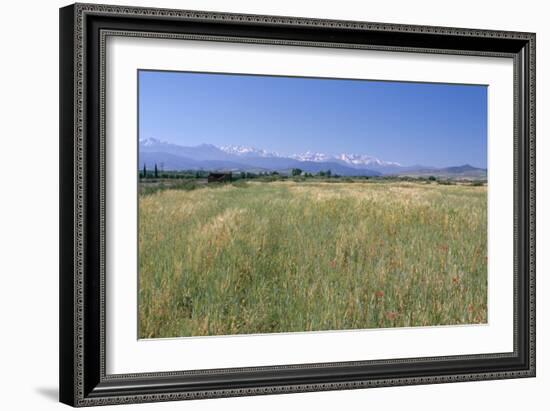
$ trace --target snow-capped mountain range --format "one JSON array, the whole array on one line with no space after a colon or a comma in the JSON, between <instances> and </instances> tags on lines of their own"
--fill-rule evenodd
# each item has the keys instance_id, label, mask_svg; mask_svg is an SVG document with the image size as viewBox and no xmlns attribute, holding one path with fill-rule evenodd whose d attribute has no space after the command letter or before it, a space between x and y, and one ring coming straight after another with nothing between
<instances>
[{"instance_id":1,"label":"snow-capped mountain range","mask_svg":"<svg viewBox=\"0 0 550 411\"><path fill-rule=\"evenodd\" d=\"M401 164L394 162L384 161L372 156L361 154L356 154L342 153L335 156L322 153L308 151L302 154L294 154L289 157L302 161L313 161L317 162L334 161L339 161L352 166L356 166L360 167L365 166L394 166L401 167Z\"/></svg>"},{"instance_id":2,"label":"snow-capped mountain range","mask_svg":"<svg viewBox=\"0 0 550 411\"><path fill-rule=\"evenodd\" d=\"M217 148L227 153L232 154L239 156L258 157L282 157L278 153L252 147L248 147L237 145L225 145Z\"/></svg>"},{"instance_id":3,"label":"snow-capped mountain range","mask_svg":"<svg viewBox=\"0 0 550 411\"><path fill-rule=\"evenodd\" d=\"M333 174L339 174L345 176L356 176L365 175L369 176L384 175L413 174L433 173L439 170L473 174L482 174L487 171L467 165L442 169L426 166L404 166L396 162L382 160L366 154L344 153L333 155L311 151L288 155L284 155L258 148L235 145L216 146L211 144L203 144L196 146L182 146L152 138L139 140L140 154L140 167L144 164L148 167L152 167L155 163L160 164L167 170L194 170L198 169L209 170L244 171L276 171L285 173L294 168L299 168L306 172L316 173L320 171L331 170Z\"/></svg>"},{"instance_id":4,"label":"snow-capped mountain range","mask_svg":"<svg viewBox=\"0 0 550 411\"><path fill-rule=\"evenodd\" d=\"M335 161L344 163L351 166L359 166L359 167L372 165L379 166L402 166L399 163L386 161L381 160L375 157L363 154L355 154L343 153L336 155L331 155L323 153L310 151L302 153L288 155L287 157L300 161L325 162ZM219 147L224 152L240 156L257 157L285 157L276 152L271 152L266 150L253 147L248 147L236 145L227 145Z\"/></svg>"}]
</instances>

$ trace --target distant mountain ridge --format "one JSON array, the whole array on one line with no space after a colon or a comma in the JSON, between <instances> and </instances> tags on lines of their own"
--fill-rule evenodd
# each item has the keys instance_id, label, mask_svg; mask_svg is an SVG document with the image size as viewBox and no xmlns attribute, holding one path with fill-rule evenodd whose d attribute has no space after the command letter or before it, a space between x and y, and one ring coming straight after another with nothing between
<instances>
[{"instance_id":1,"label":"distant mountain ridge","mask_svg":"<svg viewBox=\"0 0 550 411\"><path fill-rule=\"evenodd\" d=\"M219 147L211 144L202 144L195 146L183 146L163 141L153 138L139 140L140 168L144 165L150 169L156 164L167 170L194 170L266 172L274 172L289 173L293 168L298 168L305 172L314 173L330 170L332 174L347 176L405 175L418 176L430 175L439 176L459 176L471 178L486 178L486 169L477 168L470 165L465 165L441 168L418 165L414 166L404 166L396 162L385 161L369 155L344 153L336 155L331 155L310 151L303 153L285 156L278 153L257 148L234 145L227 145Z\"/></svg>"},{"instance_id":2,"label":"distant mountain ridge","mask_svg":"<svg viewBox=\"0 0 550 411\"><path fill-rule=\"evenodd\" d=\"M318 162L337 162L348 166L352 166L362 168L366 166L386 167L387 166L401 166L399 163L383 161L372 156L361 154L355 154L343 153L336 155L308 151L304 153L293 154L286 156L295 160L301 161ZM226 145L219 147L222 151L240 156L261 157L286 157L276 152L271 152L261 149L250 147Z\"/></svg>"}]
</instances>

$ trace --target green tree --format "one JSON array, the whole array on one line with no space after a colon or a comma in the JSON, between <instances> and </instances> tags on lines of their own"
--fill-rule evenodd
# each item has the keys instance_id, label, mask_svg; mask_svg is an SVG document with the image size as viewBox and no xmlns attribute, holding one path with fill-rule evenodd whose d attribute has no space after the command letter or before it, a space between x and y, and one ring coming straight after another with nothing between
<instances>
[{"instance_id":1,"label":"green tree","mask_svg":"<svg viewBox=\"0 0 550 411\"><path fill-rule=\"evenodd\" d=\"M302 170L298 168L293 168L291 172L292 176L298 176L302 174Z\"/></svg>"},{"instance_id":2,"label":"green tree","mask_svg":"<svg viewBox=\"0 0 550 411\"><path fill-rule=\"evenodd\" d=\"M147 176L147 172L146 165L144 162L143 167L143 178L146 178Z\"/></svg>"},{"instance_id":3,"label":"green tree","mask_svg":"<svg viewBox=\"0 0 550 411\"><path fill-rule=\"evenodd\" d=\"M158 178L158 170L157 165L155 162L154 169L154 177L157 178Z\"/></svg>"}]
</instances>

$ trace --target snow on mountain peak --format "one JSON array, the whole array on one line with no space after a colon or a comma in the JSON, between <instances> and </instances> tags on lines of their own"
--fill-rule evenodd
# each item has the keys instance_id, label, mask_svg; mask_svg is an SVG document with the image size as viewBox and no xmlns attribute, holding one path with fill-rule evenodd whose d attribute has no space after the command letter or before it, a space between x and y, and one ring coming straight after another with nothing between
<instances>
[{"instance_id":1,"label":"snow on mountain peak","mask_svg":"<svg viewBox=\"0 0 550 411\"><path fill-rule=\"evenodd\" d=\"M343 153L335 157L342 161L349 164L361 166L366 165L389 166L400 166L402 165L396 162L391 162L383 161L375 157L367 155L361 154L353 154Z\"/></svg>"},{"instance_id":2,"label":"snow on mountain peak","mask_svg":"<svg viewBox=\"0 0 550 411\"><path fill-rule=\"evenodd\" d=\"M306 153L298 154L293 154L288 157L301 161L322 162L331 160L333 157L329 155L322 153L315 152L309 151L304 152Z\"/></svg>"},{"instance_id":3,"label":"snow on mountain peak","mask_svg":"<svg viewBox=\"0 0 550 411\"><path fill-rule=\"evenodd\" d=\"M146 147L149 146L153 146L159 144L166 144L166 142L160 140L152 137L148 137L150 138L143 138L139 140L139 144Z\"/></svg>"},{"instance_id":4,"label":"snow on mountain peak","mask_svg":"<svg viewBox=\"0 0 550 411\"><path fill-rule=\"evenodd\" d=\"M301 154L294 154L288 157L301 161L324 162L331 161L335 161L354 166L400 166L400 164L395 162L388 162L380 160L377 158L372 156L361 154L352 154L344 153L336 155L330 155L317 152L308 151Z\"/></svg>"},{"instance_id":5,"label":"snow on mountain peak","mask_svg":"<svg viewBox=\"0 0 550 411\"><path fill-rule=\"evenodd\" d=\"M249 147L238 145L225 145L217 148L227 153L236 155L240 156L261 157L279 157L279 154L275 152L270 152L263 149L259 149L254 147Z\"/></svg>"}]
</instances>

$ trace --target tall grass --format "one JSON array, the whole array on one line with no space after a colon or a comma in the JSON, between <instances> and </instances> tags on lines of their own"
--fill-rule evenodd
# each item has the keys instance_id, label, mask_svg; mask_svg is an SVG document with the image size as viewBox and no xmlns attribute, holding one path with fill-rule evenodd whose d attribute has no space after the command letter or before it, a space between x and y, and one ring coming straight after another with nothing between
<instances>
[{"instance_id":1,"label":"tall grass","mask_svg":"<svg viewBox=\"0 0 550 411\"><path fill-rule=\"evenodd\" d=\"M213 189L158 191L141 196L139 228L139 321L141 338L258 333L483 323L487 321L487 226L486 187L395 182L379 184L361 183L288 182L229 184Z\"/></svg>"}]
</instances>

